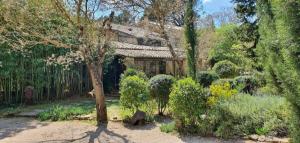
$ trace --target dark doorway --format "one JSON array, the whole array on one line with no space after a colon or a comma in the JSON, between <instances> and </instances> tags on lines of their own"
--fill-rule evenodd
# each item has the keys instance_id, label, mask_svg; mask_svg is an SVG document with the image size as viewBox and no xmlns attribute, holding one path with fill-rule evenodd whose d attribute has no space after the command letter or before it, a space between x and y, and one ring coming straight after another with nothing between
<instances>
[{"instance_id":1,"label":"dark doorway","mask_svg":"<svg viewBox=\"0 0 300 143\"><path fill-rule=\"evenodd\" d=\"M166 62L164 61L159 61L159 74L166 74Z\"/></svg>"},{"instance_id":2,"label":"dark doorway","mask_svg":"<svg viewBox=\"0 0 300 143\"><path fill-rule=\"evenodd\" d=\"M103 77L104 83L104 87L106 92L108 93L117 92L119 90L119 86L121 75L126 69L126 67L123 63L123 60L124 58L120 56L115 56L113 60L108 64L104 72L104 79Z\"/></svg>"}]
</instances>

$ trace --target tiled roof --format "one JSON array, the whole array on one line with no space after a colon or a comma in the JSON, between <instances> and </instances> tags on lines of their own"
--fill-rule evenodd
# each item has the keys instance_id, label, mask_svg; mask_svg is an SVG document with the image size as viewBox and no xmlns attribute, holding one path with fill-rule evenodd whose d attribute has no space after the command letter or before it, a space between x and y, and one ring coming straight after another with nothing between
<instances>
[{"instance_id":1,"label":"tiled roof","mask_svg":"<svg viewBox=\"0 0 300 143\"><path fill-rule=\"evenodd\" d=\"M126 43L116 42L112 42L112 43L115 48L115 54L124 56L128 57L139 58L159 58L172 59L172 57L171 53L168 48L169 47L156 47L139 45L135 45ZM184 55L184 51L180 49L176 49L175 51L178 55L181 58L185 58Z\"/></svg>"},{"instance_id":2,"label":"tiled roof","mask_svg":"<svg viewBox=\"0 0 300 143\"><path fill-rule=\"evenodd\" d=\"M151 31L144 28L137 27L133 26L127 26L116 24L112 24L111 27L112 25L112 30L117 31L119 31L133 36L139 38L147 38L161 40L163 41L165 39L160 38L159 34Z\"/></svg>"}]
</instances>

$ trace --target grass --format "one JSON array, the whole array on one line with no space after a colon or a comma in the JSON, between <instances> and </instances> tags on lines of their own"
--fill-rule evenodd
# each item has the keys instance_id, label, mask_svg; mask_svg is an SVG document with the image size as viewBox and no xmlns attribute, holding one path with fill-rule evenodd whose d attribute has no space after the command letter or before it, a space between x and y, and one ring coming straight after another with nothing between
<instances>
[{"instance_id":1,"label":"grass","mask_svg":"<svg viewBox=\"0 0 300 143\"><path fill-rule=\"evenodd\" d=\"M78 98L76 99L72 99L61 101L57 101L49 103L46 103L28 106L22 105L19 106L1 107L0 112L0 117L12 116L17 113L31 111L37 109L44 110L44 112L40 113L38 116L39 119L43 121L48 120L54 121L63 120L72 120L75 116L91 114L96 115L95 107L95 103L94 99L86 98ZM116 117L118 118L116 119L121 119L120 115L119 100L117 99L108 99L107 101L106 99L106 104L108 112L108 115L109 119Z\"/></svg>"},{"instance_id":2,"label":"grass","mask_svg":"<svg viewBox=\"0 0 300 143\"><path fill-rule=\"evenodd\" d=\"M93 112L94 108L93 104L87 103L81 103L79 104L74 104L70 106L56 105L45 111L40 113L38 116L38 118L42 121L49 120L53 121L64 120L71 120L75 117L79 115L85 115L89 114Z\"/></svg>"},{"instance_id":3,"label":"grass","mask_svg":"<svg viewBox=\"0 0 300 143\"><path fill-rule=\"evenodd\" d=\"M174 131L175 129L175 122L173 121L174 122L164 124L163 123L160 127L161 132L170 133Z\"/></svg>"}]
</instances>

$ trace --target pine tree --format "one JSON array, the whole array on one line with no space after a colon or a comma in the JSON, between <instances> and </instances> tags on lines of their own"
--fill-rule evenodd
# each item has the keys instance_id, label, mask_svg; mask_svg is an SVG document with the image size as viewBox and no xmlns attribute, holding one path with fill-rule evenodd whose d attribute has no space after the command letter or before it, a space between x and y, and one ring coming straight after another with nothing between
<instances>
[{"instance_id":1,"label":"pine tree","mask_svg":"<svg viewBox=\"0 0 300 143\"><path fill-rule=\"evenodd\" d=\"M195 28L195 24L194 24L196 16L194 10L195 0L188 0L187 4L186 5L185 18L184 23L185 21L185 28L184 32L186 44L186 49L188 64L188 74L194 79L196 78L197 64L197 36Z\"/></svg>"}]
</instances>

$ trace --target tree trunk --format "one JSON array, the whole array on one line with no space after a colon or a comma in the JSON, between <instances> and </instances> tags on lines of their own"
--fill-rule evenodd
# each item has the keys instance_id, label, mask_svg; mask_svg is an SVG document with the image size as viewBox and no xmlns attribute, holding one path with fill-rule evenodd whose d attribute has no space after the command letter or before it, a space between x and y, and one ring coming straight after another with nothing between
<instances>
[{"instance_id":1,"label":"tree trunk","mask_svg":"<svg viewBox=\"0 0 300 143\"><path fill-rule=\"evenodd\" d=\"M97 67L99 68L99 72L95 72L96 70L90 65L88 65L88 67L90 74L94 90L94 93L96 101L96 111L97 117L96 119L99 126L100 123L104 123L108 121L107 116L107 111L105 102L105 98L103 85L102 78L102 67Z\"/></svg>"}]
</instances>

